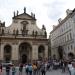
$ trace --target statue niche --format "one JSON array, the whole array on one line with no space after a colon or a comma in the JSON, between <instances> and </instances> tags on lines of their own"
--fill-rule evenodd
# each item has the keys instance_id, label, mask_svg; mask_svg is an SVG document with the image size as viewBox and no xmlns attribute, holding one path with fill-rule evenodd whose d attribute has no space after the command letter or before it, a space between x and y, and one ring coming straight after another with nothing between
<instances>
[{"instance_id":1,"label":"statue niche","mask_svg":"<svg viewBox=\"0 0 75 75\"><path fill-rule=\"evenodd\" d=\"M21 28L22 34L23 36L28 34L28 31L27 26L28 22L27 21L23 21L21 22L22 26L22 30Z\"/></svg>"}]
</instances>

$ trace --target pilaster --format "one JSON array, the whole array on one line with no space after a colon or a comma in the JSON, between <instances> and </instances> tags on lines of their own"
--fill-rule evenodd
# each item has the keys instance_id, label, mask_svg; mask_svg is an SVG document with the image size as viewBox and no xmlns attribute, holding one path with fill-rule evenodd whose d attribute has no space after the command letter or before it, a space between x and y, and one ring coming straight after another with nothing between
<instances>
[{"instance_id":1,"label":"pilaster","mask_svg":"<svg viewBox=\"0 0 75 75\"><path fill-rule=\"evenodd\" d=\"M45 58L48 58L48 46L46 44L45 48L45 52L44 55L45 53Z\"/></svg>"},{"instance_id":2,"label":"pilaster","mask_svg":"<svg viewBox=\"0 0 75 75\"><path fill-rule=\"evenodd\" d=\"M1 42L1 46L0 55L0 60L3 61L4 59L4 46Z\"/></svg>"},{"instance_id":3,"label":"pilaster","mask_svg":"<svg viewBox=\"0 0 75 75\"><path fill-rule=\"evenodd\" d=\"M19 53L19 50L17 49L19 49L17 44L16 43L12 45L12 60L16 61L17 60L19 59L19 55L18 57Z\"/></svg>"},{"instance_id":4,"label":"pilaster","mask_svg":"<svg viewBox=\"0 0 75 75\"><path fill-rule=\"evenodd\" d=\"M32 60L37 60L38 58L38 46L37 45L33 45L32 54Z\"/></svg>"}]
</instances>

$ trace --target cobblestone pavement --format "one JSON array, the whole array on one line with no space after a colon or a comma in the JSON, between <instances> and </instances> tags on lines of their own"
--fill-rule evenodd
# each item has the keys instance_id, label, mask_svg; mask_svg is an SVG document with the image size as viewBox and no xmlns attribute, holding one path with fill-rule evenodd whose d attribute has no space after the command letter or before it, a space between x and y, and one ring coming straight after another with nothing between
<instances>
[{"instance_id":1,"label":"cobblestone pavement","mask_svg":"<svg viewBox=\"0 0 75 75\"><path fill-rule=\"evenodd\" d=\"M49 71L45 74L47 75L69 75L69 73L68 72L62 73L60 69L59 70L55 70ZM1 74L0 75L6 75L5 69L3 69L3 73ZM15 75L19 75L19 72L17 68L17 71ZM21 75L25 75L25 70L23 68L23 74ZM10 75L12 75L11 70L10 71Z\"/></svg>"},{"instance_id":2,"label":"cobblestone pavement","mask_svg":"<svg viewBox=\"0 0 75 75\"><path fill-rule=\"evenodd\" d=\"M46 73L46 75L69 75L69 73L68 72L62 73L61 70L53 70L51 71Z\"/></svg>"}]
</instances>

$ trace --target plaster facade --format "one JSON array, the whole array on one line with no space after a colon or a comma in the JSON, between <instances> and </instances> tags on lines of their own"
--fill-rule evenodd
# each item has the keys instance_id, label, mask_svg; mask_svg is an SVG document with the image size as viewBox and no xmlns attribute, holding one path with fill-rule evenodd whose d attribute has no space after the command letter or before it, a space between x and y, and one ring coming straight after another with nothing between
<instances>
[{"instance_id":1,"label":"plaster facade","mask_svg":"<svg viewBox=\"0 0 75 75\"><path fill-rule=\"evenodd\" d=\"M73 10L71 10L67 9L66 14L67 12L67 16L62 20L61 18L57 21L60 23L56 26L53 26L53 29L50 33L51 47L51 55L53 55L51 56L56 55L57 58L60 58L60 53L58 51L59 47L61 47L60 52L61 50L63 58L67 58L69 53L73 53L75 56L75 9Z\"/></svg>"}]
</instances>

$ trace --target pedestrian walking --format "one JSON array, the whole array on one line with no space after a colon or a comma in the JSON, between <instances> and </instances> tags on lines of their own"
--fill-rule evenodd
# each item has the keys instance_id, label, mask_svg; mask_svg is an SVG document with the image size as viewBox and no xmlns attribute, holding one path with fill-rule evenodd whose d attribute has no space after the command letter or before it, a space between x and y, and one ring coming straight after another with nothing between
<instances>
[{"instance_id":1,"label":"pedestrian walking","mask_svg":"<svg viewBox=\"0 0 75 75\"><path fill-rule=\"evenodd\" d=\"M30 64L29 63L28 68L29 75L32 75L32 65Z\"/></svg>"},{"instance_id":2,"label":"pedestrian walking","mask_svg":"<svg viewBox=\"0 0 75 75\"><path fill-rule=\"evenodd\" d=\"M2 63L0 66L0 75L2 74Z\"/></svg>"},{"instance_id":3,"label":"pedestrian walking","mask_svg":"<svg viewBox=\"0 0 75 75\"><path fill-rule=\"evenodd\" d=\"M35 64L33 64L33 75L36 75L37 73L37 65Z\"/></svg>"},{"instance_id":4,"label":"pedestrian walking","mask_svg":"<svg viewBox=\"0 0 75 75\"><path fill-rule=\"evenodd\" d=\"M13 64L12 69L12 75L15 75L16 71L16 68Z\"/></svg>"},{"instance_id":5,"label":"pedestrian walking","mask_svg":"<svg viewBox=\"0 0 75 75\"><path fill-rule=\"evenodd\" d=\"M23 68L23 64L20 64L19 69L19 75L22 75Z\"/></svg>"},{"instance_id":6,"label":"pedestrian walking","mask_svg":"<svg viewBox=\"0 0 75 75\"><path fill-rule=\"evenodd\" d=\"M46 69L45 64L44 62L41 66L41 71L42 75L46 75Z\"/></svg>"},{"instance_id":7,"label":"pedestrian walking","mask_svg":"<svg viewBox=\"0 0 75 75\"><path fill-rule=\"evenodd\" d=\"M2 63L0 66L0 72L2 72Z\"/></svg>"},{"instance_id":8,"label":"pedestrian walking","mask_svg":"<svg viewBox=\"0 0 75 75\"><path fill-rule=\"evenodd\" d=\"M41 62L39 60L37 63L37 75L40 75L41 66Z\"/></svg>"},{"instance_id":9,"label":"pedestrian walking","mask_svg":"<svg viewBox=\"0 0 75 75\"><path fill-rule=\"evenodd\" d=\"M25 69L26 75L28 75L28 64L26 64Z\"/></svg>"},{"instance_id":10,"label":"pedestrian walking","mask_svg":"<svg viewBox=\"0 0 75 75\"><path fill-rule=\"evenodd\" d=\"M10 75L10 65L6 65L6 75Z\"/></svg>"},{"instance_id":11,"label":"pedestrian walking","mask_svg":"<svg viewBox=\"0 0 75 75\"><path fill-rule=\"evenodd\" d=\"M71 71L73 67L71 62L69 62L68 65L68 70L70 75L71 75Z\"/></svg>"}]
</instances>

